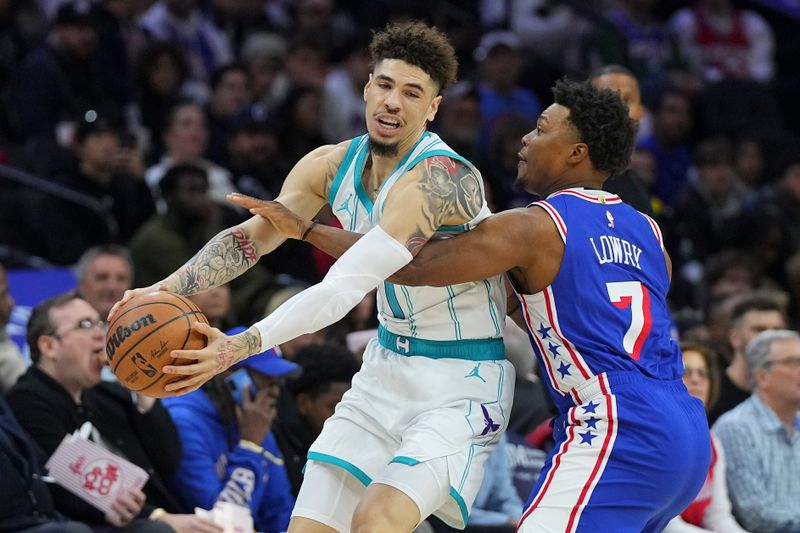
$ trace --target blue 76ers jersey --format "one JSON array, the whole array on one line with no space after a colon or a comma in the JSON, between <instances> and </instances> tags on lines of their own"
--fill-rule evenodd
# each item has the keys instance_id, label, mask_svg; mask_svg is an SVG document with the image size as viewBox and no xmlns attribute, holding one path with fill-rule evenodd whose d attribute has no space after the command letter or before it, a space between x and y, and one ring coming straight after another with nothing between
<instances>
[{"instance_id":1,"label":"blue 76ers jersey","mask_svg":"<svg viewBox=\"0 0 800 533\"><path fill-rule=\"evenodd\" d=\"M666 301L669 281L660 229L652 219L622 202L619 197L602 191L569 189L554 193L545 200L531 204L530 208L542 208L550 215L566 245L560 270L552 284L535 295L517 295L526 321L531 342L539 360L542 377L551 390L551 396L562 411L580 403L573 390L602 372L630 371L661 380L675 380L681 377L683 366L679 348L670 335L671 321Z\"/></svg>"}]
</instances>

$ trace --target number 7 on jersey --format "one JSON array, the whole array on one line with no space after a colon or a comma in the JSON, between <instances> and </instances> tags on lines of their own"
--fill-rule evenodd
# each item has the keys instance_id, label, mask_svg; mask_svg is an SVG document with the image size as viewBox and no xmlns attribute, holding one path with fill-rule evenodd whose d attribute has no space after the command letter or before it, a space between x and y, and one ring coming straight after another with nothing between
<instances>
[{"instance_id":1,"label":"number 7 on jersey","mask_svg":"<svg viewBox=\"0 0 800 533\"><path fill-rule=\"evenodd\" d=\"M627 353L635 360L639 360L641 349L651 329L650 301L648 289L640 282L636 281L627 281L623 282L609 282L605 284L612 304L619 309L631 308L631 322L623 338L623 346Z\"/></svg>"}]
</instances>

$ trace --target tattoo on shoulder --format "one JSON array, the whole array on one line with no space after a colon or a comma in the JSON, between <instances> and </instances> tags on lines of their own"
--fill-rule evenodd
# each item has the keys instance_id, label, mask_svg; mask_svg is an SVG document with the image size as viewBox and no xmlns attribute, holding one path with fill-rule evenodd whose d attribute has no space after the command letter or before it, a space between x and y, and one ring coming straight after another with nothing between
<instances>
[{"instance_id":1,"label":"tattoo on shoulder","mask_svg":"<svg viewBox=\"0 0 800 533\"><path fill-rule=\"evenodd\" d=\"M177 290L179 294L190 295L228 282L237 277L258 261L258 255L255 245L240 228L234 227L223 231L210 240L202 249L179 270L178 275L180 285Z\"/></svg>"},{"instance_id":2,"label":"tattoo on shoulder","mask_svg":"<svg viewBox=\"0 0 800 533\"><path fill-rule=\"evenodd\" d=\"M468 221L475 217L479 212L483 203L479 176L467 165L461 162L445 156L436 156L424 160L424 173L417 186L425 193L427 204L424 208L432 228L437 228L441 221L450 218L458 218Z\"/></svg>"}]
</instances>

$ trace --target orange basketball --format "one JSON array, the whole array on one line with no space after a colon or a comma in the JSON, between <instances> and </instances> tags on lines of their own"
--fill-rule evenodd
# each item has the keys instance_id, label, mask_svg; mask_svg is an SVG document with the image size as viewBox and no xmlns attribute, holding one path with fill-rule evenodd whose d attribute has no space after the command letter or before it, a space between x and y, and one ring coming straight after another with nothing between
<instances>
[{"instance_id":1,"label":"orange basketball","mask_svg":"<svg viewBox=\"0 0 800 533\"><path fill-rule=\"evenodd\" d=\"M109 327L106 338L106 352L110 366L120 383L132 391L159 398L170 396L175 394L164 390L164 386L181 377L164 375L161 370L163 366L173 364L191 364L189 360L174 359L170 354L173 350L190 349L202 349L206 344L206 337L190 329L195 322L209 323L203 313L187 298L167 291L157 291L132 298L119 309Z\"/></svg>"}]
</instances>

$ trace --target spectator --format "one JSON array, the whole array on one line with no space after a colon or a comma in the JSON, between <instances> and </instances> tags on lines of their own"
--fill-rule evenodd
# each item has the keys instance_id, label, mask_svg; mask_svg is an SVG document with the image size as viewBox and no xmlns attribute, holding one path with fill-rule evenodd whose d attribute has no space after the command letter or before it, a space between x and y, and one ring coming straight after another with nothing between
<instances>
[{"instance_id":1,"label":"spectator","mask_svg":"<svg viewBox=\"0 0 800 533\"><path fill-rule=\"evenodd\" d=\"M211 77L210 83L211 93L205 109L209 136L208 148L207 152L209 159L218 164L224 164L226 148L226 140L228 136L230 123L234 116L250 103L249 82L249 72L243 64L232 63L216 69Z\"/></svg>"},{"instance_id":2,"label":"spectator","mask_svg":"<svg viewBox=\"0 0 800 533\"><path fill-rule=\"evenodd\" d=\"M728 336L733 355L730 363L721 375L719 400L710 408L709 419L711 425L723 414L731 410L751 397L753 377L750 373L748 360L745 356L745 351L750 342L763 331L783 329L787 327L784 305L772 293L756 292L742 297L732 308Z\"/></svg>"},{"instance_id":3,"label":"spectator","mask_svg":"<svg viewBox=\"0 0 800 533\"><path fill-rule=\"evenodd\" d=\"M129 242L129 245L136 269L135 285L139 286L152 284L166 276L188 259L209 238L223 229L220 220L220 208L213 203L209 193L209 180L206 171L201 167L190 164L179 164L170 166L159 183L160 197L164 200L166 207L164 214L156 214L146 221Z\"/></svg>"},{"instance_id":4,"label":"spectator","mask_svg":"<svg viewBox=\"0 0 800 533\"><path fill-rule=\"evenodd\" d=\"M724 451L712 432L711 437L712 452L710 469L704 485L695 499L686 509L666 526L663 533L695 533L708 532L731 533L746 533L737 523L731 513L731 506L726 483L725 471L726 465ZM716 353L709 348L698 344L681 343L684 365L683 380L690 394L702 401L707 411L714 405L719 391L719 375Z\"/></svg>"},{"instance_id":5,"label":"spectator","mask_svg":"<svg viewBox=\"0 0 800 533\"><path fill-rule=\"evenodd\" d=\"M227 139L227 151L226 166L234 177L235 188L246 194L263 199L273 199L278 196L288 169L280 162L279 139L279 128L263 103L258 103L247 107L234 117L229 126L229 135Z\"/></svg>"},{"instance_id":6,"label":"spectator","mask_svg":"<svg viewBox=\"0 0 800 533\"><path fill-rule=\"evenodd\" d=\"M10 100L11 121L18 138L23 141L30 138L58 140L64 144L68 143L75 126L87 111L92 109L101 114L108 114L125 103L114 101L105 85L94 61L97 47L96 10L88 0L75 0L61 4L57 12L54 23L45 42L25 59L18 70L11 89Z\"/></svg>"},{"instance_id":7,"label":"spectator","mask_svg":"<svg viewBox=\"0 0 800 533\"><path fill-rule=\"evenodd\" d=\"M6 401L4 395L0 391L0 470L4 474L0 478L0 533L93 533L88 525L69 521L55 509L51 495L45 481L44 454L18 423Z\"/></svg>"},{"instance_id":8,"label":"spectator","mask_svg":"<svg viewBox=\"0 0 800 533\"><path fill-rule=\"evenodd\" d=\"M179 47L167 41L154 41L142 49L135 62L136 105L134 111L138 125L145 129L147 140L147 161L151 162L158 159L164 151L163 136L169 112L180 102L181 90L189 75L189 67L187 61Z\"/></svg>"},{"instance_id":9,"label":"spectator","mask_svg":"<svg viewBox=\"0 0 800 533\"><path fill-rule=\"evenodd\" d=\"M522 45L520 39L512 32L494 31L485 34L473 54L475 61L479 63L480 79L478 86L481 107L482 135L481 144L484 148L488 147L499 125L509 117L519 115L533 121L537 119L542 107L537 97L528 89L520 85L520 77L523 65L522 58Z\"/></svg>"},{"instance_id":10,"label":"spectator","mask_svg":"<svg viewBox=\"0 0 800 533\"><path fill-rule=\"evenodd\" d=\"M120 510L119 514L106 514L58 486L52 488L57 510L71 518L84 521L98 527L109 524L133 532L149 532L188 531L193 526L204 532L215 533L221 530L192 515L177 514L181 509L166 481L169 475L179 464L181 453L180 440L167 412L158 400L141 395L134 395L117 383L100 382L101 372L106 360L104 323L90 304L71 292L45 300L34 308L28 326L27 338L33 364L9 392L8 399L20 423L49 456L54 452L64 437L88 422L92 424L92 440L148 471L149 479L142 491L135 490L119 495L115 504Z\"/></svg>"},{"instance_id":11,"label":"spectator","mask_svg":"<svg viewBox=\"0 0 800 533\"><path fill-rule=\"evenodd\" d=\"M368 47L368 39L354 41L346 52L341 65L330 72L325 80L321 122L325 140L330 143L338 143L345 139L356 137L366 133L364 112L363 93L364 88L369 79L372 63Z\"/></svg>"},{"instance_id":12,"label":"spectator","mask_svg":"<svg viewBox=\"0 0 800 533\"><path fill-rule=\"evenodd\" d=\"M168 398L164 401L177 425L184 451L183 458L173 480L189 505L210 509L218 501L227 501L249 507L257 532L278 533L286 530L294 503L283 460L271 430L276 413L280 377L299 370L297 365L280 358L273 349L245 360L208 382L201 389L182 396ZM226 378L238 370L245 370L253 385L238 389L239 403L235 401Z\"/></svg>"},{"instance_id":13,"label":"spectator","mask_svg":"<svg viewBox=\"0 0 800 533\"><path fill-rule=\"evenodd\" d=\"M800 532L800 508L797 504L797 496L800 492L800 437L797 432L800 427L800 393L798 387L800 378L800 333L787 330L763 331L747 346L745 357L754 383L753 394L744 402L719 418L712 428L721 443L727 458L727 475L729 492L735 515L746 529L763 533Z\"/></svg>"},{"instance_id":14,"label":"spectator","mask_svg":"<svg viewBox=\"0 0 800 533\"><path fill-rule=\"evenodd\" d=\"M510 533L514 532L523 510L523 503L519 496L513 483L507 456L508 452L507 437L502 435L497 446L490 455L484 468L484 477L471 511L465 533L474 533L485 532L487 528L491 528L492 533Z\"/></svg>"},{"instance_id":15,"label":"spectator","mask_svg":"<svg viewBox=\"0 0 800 533\"><path fill-rule=\"evenodd\" d=\"M204 101L208 95L208 82L216 69L231 62L233 56L230 44L227 38L203 13L197 0L157 0L141 18L141 25L154 37L171 42L179 47L188 60L191 72L191 82L188 88L190 94L200 101Z\"/></svg>"},{"instance_id":16,"label":"spectator","mask_svg":"<svg viewBox=\"0 0 800 533\"><path fill-rule=\"evenodd\" d=\"M107 317L112 305L120 300L126 290L131 288L134 274L132 257L128 249L120 245L101 245L90 248L82 254L76 265L76 272L78 280L78 292L81 298L87 301L103 318Z\"/></svg>"},{"instance_id":17,"label":"spectator","mask_svg":"<svg viewBox=\"0 0 800 533\"><path fill-rule=\"evenodd\" d=\"M86 113L88 118L79 124L72 149L77 158L77 166L56 174L54 181L72 191L83 194L92 205L76 202L42 192L39 209L26 215L25 222L37 232L37 247L33 252L59 265L72 265L88 247L100 244L125 242L154 211L151 195L143 180L143 163L137 147L124 145L120 125L110 118Z\"/></svg>"},{"instance_id":18,"label":"spectator","mask_svg":"<svg viewBox=\"0 0 800 533\"><path fill-rule=\"evenodd\" d=\"M159 163L147 169L145 179L154 197L162 200L158 202L159 212L163 212L166 207L160 194L159 183L173 165L190 164L202 167L208 176L211 198L221 205L228 206L224 196L235 190L231 180L230 172L203 157L208 147L209 132L204 112L200 106L190 101L181 101L172 108L167 115L163 136L166 152Z\"/></svg>"},{"instance_id":19,"label":"spectator","mask_svg":"<svg viewBox=\"0 0 800 533\"><path fill-rule=\"evenodd\" d=\"M210 289L206 291L192 295L188 297L203 313L211 326L224 330L229 328L233 319L231 312L231 292L228 284L224 284Z\"/></svg>"},{"instance_id":20,"label":"spectator","mask_svg":"<svg viewBox=\"0 0 800 533\"><path fill-rule=\"evenodd\" d=\"M25 371L26 364L23 356L15 342L9 338L6 328L9 322L12 310L15 304L14 298L10 293L5 268L0 263L0 393L5 393Z\"/></svg>"},{"instance_id":21,"label":"spectator","mask_svg":"<svg viewBox=\"0 0 800 533\"><path fill-rule=\"evenodd\" d=\"M241 59L247 66L251 82L251 100L265 105L268 110L272 111L276 109L285 96L289 82L287 78L282 72L282 67L285 61L288 50L285 40L280 36L270 33L259 33L250 36L245 42L241 51Z\"/></svg>"},{"instance_id":22,"label":"spectator","mask_svg":"<svg viewBox=\"0 0 800 533\"><path fill-rule=\"evenodd\" d=\"M732 0L696 0L693 6L684 8L675 13L669 23L678 41L682 54L689 62L694 74L708 83L712 83L727 79L750 80L768 83L775 75L774 52L774 38L771 29L765 20L754 11L739 9Z\"/></svg>"},{"instance_id":23,"label":"spectator","mask_svg":"<svg viewBox=\"0 0 800 533\"><path fill-rule=\"evenodd\" d=\"M725 139L706 139L699 144L695 152L694 161L694 170L688 182L676 197L674 205L674 219L671 225L671 239L675 239L671 248L678 251L672 258L678 268L688 262L696 261L701 263L736 239L731 230L733 221L741 214L747 191L735 171L733 146Z\"/></svg>"},{"instance_id":24,"label":"spectator","mask_svg":"<svg viewBox=\"0 0 800 533\"><path fill-rule=\"evenodd\" d=\"M632 72L618 65L607 65L595 70L588 78L594 86L600 88L607 88L618 92L622 100L628 108L630 118L634 120L638 126L647 111L642 104L638 82ZM617 194L624 201L639 211L653 217L653 211L645 183L630 167L625 170L610 177L604 184L604 190Z\"/></svg>"},{"instance_id":25,"label":"spectator","mask_svg":"<svg viewBox=\"0 0 800 533\"><path fill-rule=\"evenodd\" d=\"M284 458L292 492L296 498L301 486L306 457L310 447L321 431L324 423L333 413L336 406L351 385L351 380L359 369L359 365L354 356L349 350L332 343L311 344L299 350L292 360L302 368L302 374L298 377L288 379L278 403L278 415L273 427L273 433Z\"/></svg>"},{"instance_id":26,"label":"spectator","mask_svg":"<svg viewBox=\"0 0 800 533\"><path fill-rule=\"evenodd\" d=\"M480 145L481 129L481 118L480 95L475 84L469 81L461 81L449 88L440 106L434 126L436 131L448 145L471 161L475 162L477 167L483 168L482 162L487 159Z\"/></svg>"},{"instance_id":27,"label":"spectator","mask_svg":"<svg viewBox=\"0 0 800 533\"><path fill-rule=\"evenodd\" d=\"M289 92L285 100L276 113L282 129L279 137L280 147L280 152L284 166L291 168L306 154L321 145L325 144L322 132L321 116L323 93L321 89L309 86L295 86Z\"/></svg>"}]
</instances>

